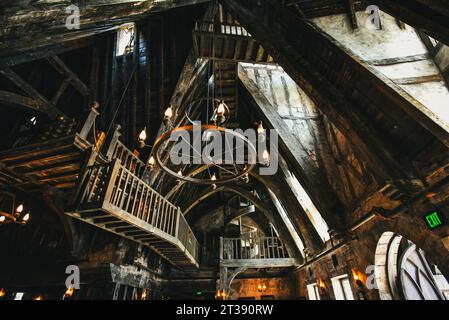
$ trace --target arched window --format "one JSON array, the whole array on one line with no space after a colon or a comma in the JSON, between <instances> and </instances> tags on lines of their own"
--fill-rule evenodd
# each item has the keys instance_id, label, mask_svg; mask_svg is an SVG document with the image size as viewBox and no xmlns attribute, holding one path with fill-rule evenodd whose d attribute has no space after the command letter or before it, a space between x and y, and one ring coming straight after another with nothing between
<instances>
[{"instance_id":1,"label":"arched window","mask_svg":"<svg viewBox=\"0 0 449 320\"><path fill-rule=\"evenodd\" d=\"M382 300L446 300L449 296L449 285L447 281L435 265L428 260L423 250L419 248L412 242L403 237L392 232L385 232L380 238L376 249L375 260L375 275L377 287Z\"/></svg>"}]
</instances>

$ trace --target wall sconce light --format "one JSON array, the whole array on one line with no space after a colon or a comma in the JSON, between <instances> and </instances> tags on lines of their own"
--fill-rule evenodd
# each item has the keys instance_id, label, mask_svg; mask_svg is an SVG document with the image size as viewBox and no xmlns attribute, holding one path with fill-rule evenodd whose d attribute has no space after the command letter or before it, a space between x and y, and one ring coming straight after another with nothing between
<instances>
[{"instance_id":1,"label":"wall sconce light","mask_svg":"<svg viewBox=\"0 0 449 320\"><path fill-rule=\"evenodd\" d=\"M266 284L264 283L259 283L257 288L259 292L265 292L267 288Z\"/></svg>"},{"instance_id":2,"label":"wall sconce light","mask_svg":"<svg viewBox=\"0 0 449 320\"><path fill-rule=\"evenodd\" d=\"M363 275L358 270L354 269L351 270L351 271L353 278L359 289L363 289L364 288Z\"/></svg>"},{"instance_id":3,"label":"wall sconce light","mask_svg":"<svg viewBox=\"0 0 449 320\"><path fill-rule=\"evenodd\" d=\"M6 290L4 288L0 288L0 298L1 298L5 297L6 293Z\"/></svg>"},{"instance_id":4,"label":"wall sconce light","mask_svg":"<svg viewBox=\"0 0 449 320\"><path fill-rule=\"evenodd\" d=\"M225 296L225 294L224 290L219 289L219 291L218 289L215 295L215 298L218 300L224 300Z\"/></svg>"},{"instance_id":5,"label":"wall sconce light","mask_svg":"<svg viewBox=\"0 0 449 320\"><path fill-rule=\"evenodd\" d=\"M74 292L74 288L71 287L67 289L64 294L62 300L65 300L70 298L70 296L71 298Z\"/></svg>"},{"instance_id":6,"label":"wall sconce light","mask_svg":"<svg viewBox=\"0 0 449 320\"><path fill-rule=\"evenodd\" d=\"M326 286L324 282L320 277L318 280L318 284L321 289L326 289Z\"/></svg>"}]
</instances>

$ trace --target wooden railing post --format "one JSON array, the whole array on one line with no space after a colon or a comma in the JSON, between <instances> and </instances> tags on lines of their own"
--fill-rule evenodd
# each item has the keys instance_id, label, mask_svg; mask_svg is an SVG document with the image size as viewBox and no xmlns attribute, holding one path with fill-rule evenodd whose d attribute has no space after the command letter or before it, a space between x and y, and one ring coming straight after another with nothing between
<instances>
[{"instance_id":1,"label":"wooden railing post","mask_svg":"<svg viewBox=\"0 0 449 320\"><path fill-rule=\"evenodd\" d=\"M89 114L81 129L79 133L79 137L85 140L87 140L89 133L93 127L95 119L100 114L97 110L98 106L99 106L98 102L93 102L91 106Z\"/></svg>"},{"instance_id":2,"label":"wooden railing post","mask_svg":"<svg viewBox=\"0 0 449 320\"><path fill-rule=\"evenodd\" d=\"M220 251L219 256L220 260L223 260L224 256L224 241L223 237L220 237Z\"/></svg>"},{"instance_id":3,"label":"wooden railing post","mask_svg":"<svg viewBox=\"0 0 449 320\"><path fill-rule=\"evenodd\" d=\"M105 145L107 148L104 153L105 156L109 161L113 159L114 153L116 147L118 142L121 135L120 128L121 130L121 126L117 124L115 127L115 129L112 135Z\"/></svg>"},{"instance_id":4,"label":"wooden railing post","mask_svg":"<svg viewBox=\"0 0 449 320\"><path fill-rule=\"evenodd\" d=\"M110 202L111 197L114 189L114 187L118 173L120 169L120 163L118 159L116 159L110 164L111 168L108 173L108 176L105 185L105 192L104 190L101 200L100 198L100 203L104 203L105 201ZM119 180L118 184L121 182ZM117 185L117 190L119 186Z\"/></svg>"},{"instance_id":5,"label":"wooden railing post","mask_svg":"<svg viewBox=\"0 0 449 320\"><path fill-rule=\"evenodd\" d=\"M175 229L175 237L178 238L179 236L179 225L182 213L180 208L178 206L177 208L176 224Z\"/></svg>"}]
</instances>

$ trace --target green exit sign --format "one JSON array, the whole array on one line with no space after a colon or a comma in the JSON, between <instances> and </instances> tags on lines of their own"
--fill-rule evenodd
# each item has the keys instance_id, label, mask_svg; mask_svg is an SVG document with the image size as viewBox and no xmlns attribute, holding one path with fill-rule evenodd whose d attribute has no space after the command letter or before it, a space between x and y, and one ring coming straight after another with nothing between
<instances>
[{"instance_id":1,"label":"green exit sign","mask_svg":"<svg viewBox=\"0 0 449 320\"><path fill-rule=\"evenodd\" d=\"M444 218L441 212L441 211L436 210L429 214L428 214L424 217L426 224L429 229L434 229L445 224Z\"/></svg>"}]
</instances>

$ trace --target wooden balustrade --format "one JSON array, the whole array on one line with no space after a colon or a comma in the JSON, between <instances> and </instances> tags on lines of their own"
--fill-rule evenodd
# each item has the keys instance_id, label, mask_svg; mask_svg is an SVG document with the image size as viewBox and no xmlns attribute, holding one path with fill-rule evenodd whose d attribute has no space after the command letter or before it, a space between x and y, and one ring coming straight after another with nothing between
<instances>
[{"instance_id":1,"label":"wooden balustrade","mask_svg":"<svg viewBox=\"0 0 449 320\"><path fill-rule=\"evenodd\" d=\"M79 212L101 210L109 212L120 217L144 232L157 235L158 238L178 246L179 251L185 250L196 262L198 258L198 242L180 209L174 205L150 187L139 175L145 170L141 161L130 156L130 152L119 143L117 148L116 159L109 164L98 164L87 168L85 179L78 198L79 204L73 211ZM145 239L145 234L141 231L133 231L139 235L139 239Z\"/></svg>"},{"instance_id":2,"label":"wooden balustrade","mask_svg":"<svg viewBox=\"0 0 449 320\"><path fill-rule=\"evenodd\" d=\"M140 178L143 178L146 172L146 166L144 162L139 159L137 155L136 155L129 149L120 141L118 140L115 145L112 155L112 159L119 159L122 165L127 169Z\"/></svg>"},{"instance_id":3,"label":"wooden balustrade","mask_svg":"<svg viewBox=\"0 0 449 320\"><path fill-rule=\"evenodd\" d=\"M288 253L281 239L277 237L242 237L240 238L223 238L221 249L222 251L221 256L223 260L232 260L255 259L280 259L289 258Z\"/></svg>"},{"instance_id":4,"label":"wooden balustrade","mask_svg":"<svg viewBox=\"0 0 449 320\"><path fill-rule=\"evenodd\" d=\"M225 24L221 23L215 26L218 26L218 28L214 28L214 24L213 22L205 21L196 21L194 31L197 32L203 32L220 34L227 35L235 35L240 36L251 37L251 35L247 32L245 28L240 25L232 24Z\"/></svg>"}]
</instances>

